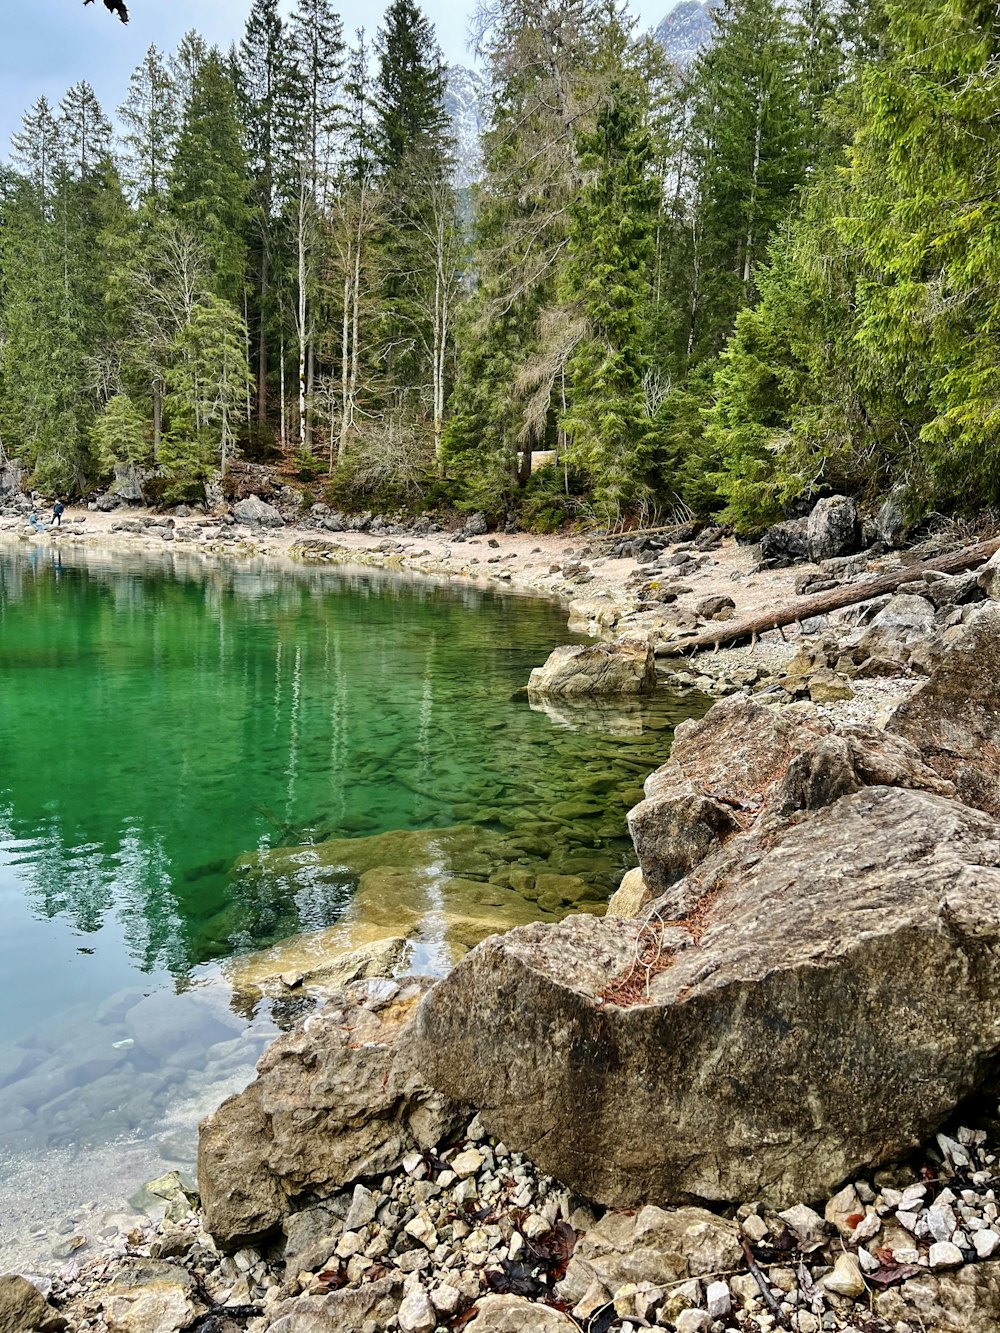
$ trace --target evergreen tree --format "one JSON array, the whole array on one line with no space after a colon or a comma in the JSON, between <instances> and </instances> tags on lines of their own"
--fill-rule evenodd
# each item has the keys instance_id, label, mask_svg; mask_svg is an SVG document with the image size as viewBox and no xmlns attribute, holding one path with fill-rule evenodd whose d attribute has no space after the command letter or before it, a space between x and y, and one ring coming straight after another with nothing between
<instances>
[{"instance_id":1,"label":"evergreen tree","mask_svg":"<svg viewBox=\"0 0 1000 1333\"><path fill-rule=\"evenodd\" d=\"M692 321L689 339L695 361L718 354L733 326L737 310L755 300L757 268L765 261L770 238L789 210L806 173L807 108L803 94L802 54L787 8L770 0L728 0L715 15L716 33L713 45L696 61L692 128L696 158L698 251L688 304Z\"/></svg>"},{"instance_id":2,"label":"evergreen tree","mask_svg":"<svg viewBox=\"0 0 1000 1333\"><path fill-rule=\"evenodd\" d=\"M101 163L109 160L111 152L111 127L90 84L83 80L69 89L60 104L60 129L64 158L76 179L84 179Z\"/></svg>"},{"instance_id":3,"label":"evergreen tree","mask_svg":"<svg viewBox=\"0 0 1000 1333\"><path fill-rule=\"evenodd\" d=\"M117 112L124 127L124 178L135 198L142 203L151 205L164 197L179 125L176 84L156 46L150 46L142 62L131 75L126 101Z\"/></svg>"},{"instance_id":4,"label":"evergreen tree","mask_svg":"<svg viewBox=\"0 0 1000 1333\"><path fill-rule=\"evenodd\" d=\"M388 177L405 171L410 162L432 163L442 171L445 167L449 142L449 124L444 105L446 69L431 23L412 0L391 0L376 39L378 67L374 96L378 117L375 139L378 167Z\"/></svg>"},{"instance_id":5,"label":"evergreen tree","mask_svg":"<svg viewBox=\"0 0 1000 1333\"><path fill-rule=\"evenodd\" d=\"M249 202L256 234L250 262L254 277L254 323L257 339L257 417L262 426L267 424L271 337L280 318L280 308L275 298L276 273L285 261L275 226L282 198L291 192L294 172L285 147L290 136L288 103L291 94L292 74L286 43L286 30L275 0L254 0L240 46L240 90L243 120L247 133L247 161L250 178Z\"/></svg>"},{"instance_id":6,"label":"evergreen tree","mask_svg":"<svg viewBox=\"0 0 1000 1333\"><path fill-rule=\"evenodd\" d=\"M45 96L39 98L22 119L22 128L12 135L13 163L18 175L31 186L39 200L47 200L53 191L56 174L64 162L64 147L59 125Z\"/></svg>"},{"instance_id":7,"label":"evergreen tree","mask_svg":"<svg viewBox=\"0 0 1000 1333\"><path fill-rule=\"evenodd\" d=\"M570 409L563 423L570 441L568 457L584 467L592 479L596 508L611 522L650 496L649 480L655 460L656 431L646 404L645 381L649 366L645 351L645 328L650 302L650 284L659 193L653 173L651 146L636 88L618 80L612 83L593 132L582 137L579 151L586 181L572 210L564 283L567 296L577 304L587 327L568 365Z\"/></svg>"},{"instance_id":8,"label":"evergreen tree","mask_svg":"<svg viewBox=\"0 0 1000 1333\"><path fill-rule=\"evenodd\" d=\"M249 189L242 127L238 114L232 79L217 50L211 52L195 76L191 98L186 108L170 173L170 204L175 217L198 231L208 251L214 272L216 294L241 307L246 245L244 235L248 215L247 198Z\"/></svg>"}]
</instances>

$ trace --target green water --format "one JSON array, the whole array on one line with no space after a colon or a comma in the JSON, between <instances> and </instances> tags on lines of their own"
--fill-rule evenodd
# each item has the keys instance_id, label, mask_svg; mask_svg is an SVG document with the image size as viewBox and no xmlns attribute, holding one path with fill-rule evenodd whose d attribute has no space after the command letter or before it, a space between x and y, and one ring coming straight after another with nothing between
<instances>
[{"instance_id":1,"label":"green water","mask_svg":"<svg viewBox=\"0 0 1000 1333\"><path fill-rule=\"evenodd\" d=\"M566 640L565 613L549 602L372 573L199 563L193 558L56 553L41 547L0 548L0 1142L9 1162L44 1149L84 1150L124 1135L153 1135L185 1098L201 1112L228 1081L244 1080L273 1026L268 1010L234 1006L212 964L297 932L335 925L352 907L351 877L247 880L230 872L238 857L272 848L406 830L475 825L494 838L496 866L478 862L471 877L506 885L513 865L580 878L608 893L630 861L624 816L645 774L666 756L672 724L692 709L667 698L637 712L545 713L512 696L555 644Z\"/></svg>"}]
</instances>

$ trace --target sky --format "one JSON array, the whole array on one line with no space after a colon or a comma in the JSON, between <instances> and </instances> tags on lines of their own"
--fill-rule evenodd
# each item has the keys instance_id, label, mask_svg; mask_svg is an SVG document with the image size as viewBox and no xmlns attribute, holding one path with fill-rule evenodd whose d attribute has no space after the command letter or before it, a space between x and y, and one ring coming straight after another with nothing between
<instances>
[{"instance_id":1,"label":"sky","mask_svg":"<svg viewBox=\"0 0 1000 1333\"><path fill-rule=\"evenodd\" d=\"M124 99L129 75L152 42L168 53L190 27L198 29L207 40L225 48L240 35L251 0L129 0L130 23L125 27L97 1L88 8L79 0L0 0L5 11L0 42L0 155L7 156L10 132L18 128L23 112L42 94L56 106L69 86L84 79L92 84L109 116ZM446 59L451 63L471 63L466 41L472 0L423 0L422 8L433 21ZM340 9L346 34L361 26L374 33L384 5L379 1L341 0ZM673 0L632 0L632 8L643 28L655 25L672 6Z\"/></svg>"}]
</instances>

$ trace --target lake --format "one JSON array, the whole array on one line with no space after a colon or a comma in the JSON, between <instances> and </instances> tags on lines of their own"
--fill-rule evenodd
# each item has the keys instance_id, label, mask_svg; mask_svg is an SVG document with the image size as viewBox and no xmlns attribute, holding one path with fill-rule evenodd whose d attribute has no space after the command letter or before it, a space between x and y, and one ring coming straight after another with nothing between
<instances>
[{"instance_id":1,"label":"lake","mask_svg":"<svg viewBox=\"0 0 1000 1333\"><path fill-rule=\"evenodd\" d=\"M206 561L190 555L70 551L21 544L0 549L0 1257L65 1259L128 1216L127 1198L148 1177L193 1164L197 1118L249 1079L264 1043L312 1002L305 994L278 995L261 980L260 951L294 936L305 949L396 934L410 939L404 967L442 972L490 929L600 907L632 859L624 821L646 774L666 757L675 721L701 709L667 696L640 707L537 710L518 694L532 668L566 637L565 611L550 601L374 572Z\"/></svg>"}]
</instances>

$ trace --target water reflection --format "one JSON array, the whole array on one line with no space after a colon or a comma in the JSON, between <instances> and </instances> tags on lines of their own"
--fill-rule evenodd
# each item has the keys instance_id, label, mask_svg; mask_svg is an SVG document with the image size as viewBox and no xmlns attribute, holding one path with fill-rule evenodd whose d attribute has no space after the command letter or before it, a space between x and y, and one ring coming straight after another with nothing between
<instances>
[{"instance_id":1,"label":"water reflection","mask_svg":"<svg viewBox=\"0 0 1000 1333\"><path fill-rule=\"evenodd\" d=\"M586 887L594 900L610 891L631 856L623 816L645 773L663 759L673 722L691 708L668 699L636 710L538 712L511 697L566 632L563 611L547 602L381 573L215 562L174 550L143 557L30 548L0 551L0 1143L14 1153L88 1142L158 1126L181 1099L204 1108L218 1081L248 1075L273 1021L221 976L217 964L308 931L405 933L415 940L420 962L443 967L483 929L568 911ZM427 867L386 852L385 834L468 829L477 854ZM282 870L283 849L325 847L374 838L378 858L339 875Z\"/></svg>"}]
</instances>

